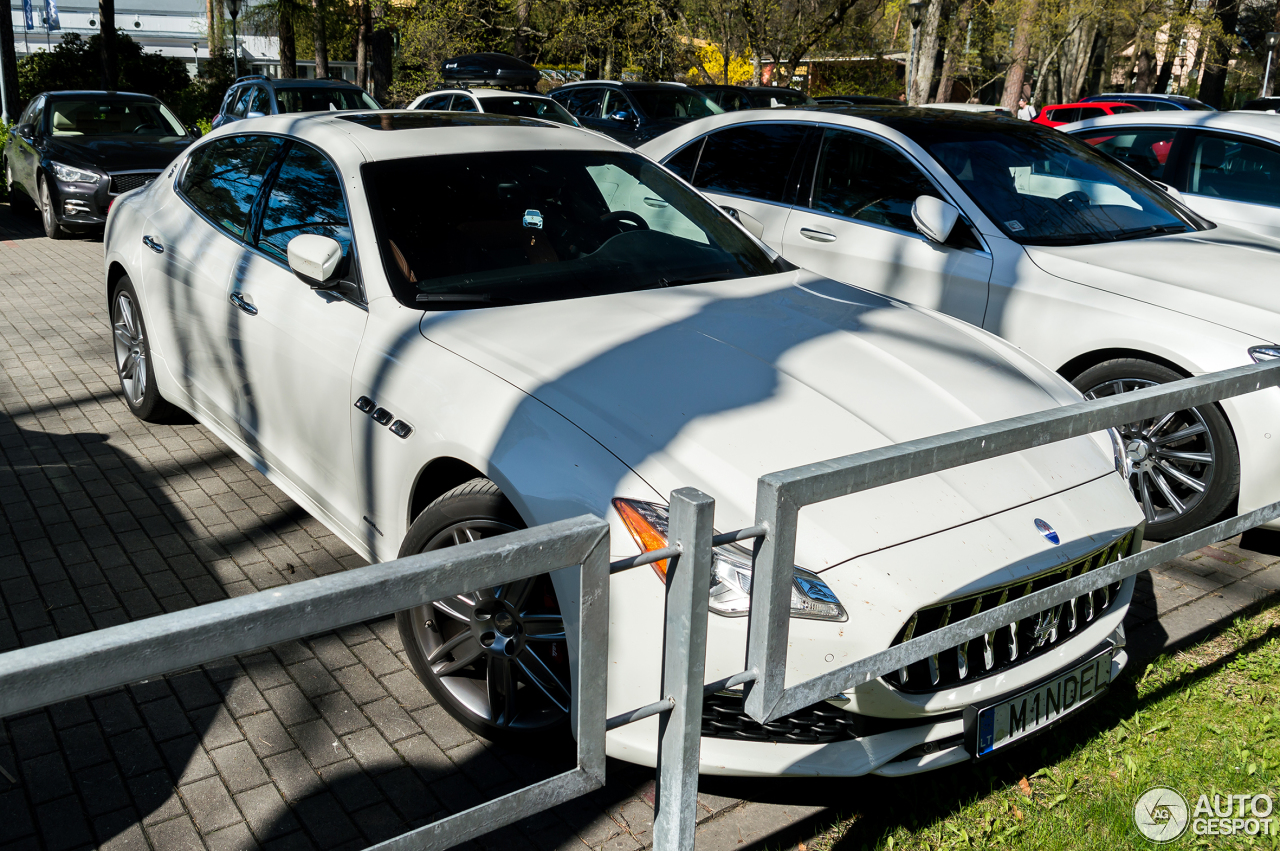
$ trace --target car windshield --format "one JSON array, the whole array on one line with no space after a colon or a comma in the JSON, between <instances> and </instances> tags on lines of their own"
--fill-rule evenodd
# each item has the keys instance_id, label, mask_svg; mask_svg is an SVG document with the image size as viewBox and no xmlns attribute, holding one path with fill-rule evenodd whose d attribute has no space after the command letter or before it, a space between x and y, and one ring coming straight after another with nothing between
<instances>
[{"instance_id":1,"label":"car windshield","mask_svg":"<svg viewBox=\"0 0 1280 851\"><path fill-rule=\"evenodd\" d=\"M1084 244L1184 232L1197 229L1165 193L1081 142L1058 132L1025 123L991 122L991 127L977 127L969 122L935 121L887 122L919 143L954 177L998 227L1013 240L1026 244L1055 245Z\"/></svg>"},{"instance_id":2,"label":"car windshield","mask_svg":"<svg viewBox=\"0 0 1280 851\"><path fill-rule=\"evenodd\" d=\"M765 251L707 201L647 159L634 153L577 151L516 151L457 154L384 161L364 165L363 172L384 266L399 301L420 309L446 310L549 301L769 274L778 271Z\"/></svg>"},{"instance_id":3,"label":"car windshield","mask_svg":"<svg viewBox=\"0 0 1280 851\"><path fill-rule=\"evenodd\" d=\"M379 104L362 90L356 88L340 87L317 87L286 88L276 87L275 91L281 113L315 112L328 110L379 109Z\"/></svg>"},{"instance_id":4,"label":"car windshield","mask_svg":"<svg viewBox=\"0 0 1280 851\"><path fill-rule=\"evenodd\" d=\"M645 88L630 90L630 94L649 118L656 120L675 118L699 118L726 112L703 93L692 89L674 88Z\"/></svg>"},{"instance_id":5,"label":"car windshield","mask_svg":"<svg viewBox=\"0 0 1280 851\"><path fill-rule=\"evenodd\" d=\"M51 134L59 137L91 136L95 137L112 136L185 137L187 133L180 121L165 107L157 101L134 99L93 98L72 100L53 100L49 106Z\"/></svg>"},{"instance_id":6,"label":"car windshield","mask_svg":"<svg viewBox=\"0 0 1280 851\"><path fill-rule=\"evenodd\" d=\"M572 126L580 126L575 118L555 101L548 98L512 95L484 97L481 103L485 112L490 113L543 119Z\"/></svg>"}]
</instances>

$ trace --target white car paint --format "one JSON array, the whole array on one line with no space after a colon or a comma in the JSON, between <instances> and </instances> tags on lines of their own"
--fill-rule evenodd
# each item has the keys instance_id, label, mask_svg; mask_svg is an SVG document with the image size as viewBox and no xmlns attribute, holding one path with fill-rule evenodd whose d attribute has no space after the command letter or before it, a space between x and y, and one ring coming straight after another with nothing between
<instances>
[{"instance_id":1,"label":"white car paint","mask_svg":"<svg viewBox=\"0 0 1280 851\"><path fill-rule=\"evenodd\" d=\"M423 109L422 103L429 98L441 95L454 95L466 98L471 102L472 109L466 111L486 112L485 101L492 98L509 98L513 95L543 102L553 106L557 114L566 119L563 123L579 126L577 120L553 99L536 93L477 87L475 88L441 89L423 94L414 99L407 108L412 109ZM464 111L452 105L449 111Z\"/></svg>"},{"instance_id":2,"label":"white car paint","mask_svg":"<svg viewBox=\"0 0 1280 851\"><path fill-rule=\"evenodd\" d=\"M784 122L849 129L889 143L919 168L941 196L961 210L982 243L981 249L940 246L921 234L791 206L749 201L769 208L774 227L761 238L790 261L851 285L870 289L969 321L1006 339L1056 371L1116 351L1164 360L1191 376L1252 363L1248 348L1280 341L1280 303L1272 284L1280 275L1280 241L1225 225L1187 234L1082 246L1025 246L1010 240L927 151L893 128L855 112L790 110L786 115L735 113L700 119L642 145L639 151L664 162L697 138L736 124ZM1241 467L1239 509L1246 512L1280 499L1280 391L1266 391L1221 401L1238 443ZM1086 122L1124 124L1128 119L1221 118L1221 113L1180 112L1125 115ZM748 202L738 196L702 190L716 203L740 208ZM821 243L805 237L801 229L826 231L837 239ZM1063 179L1027 174L1022 180Z\"/></svg>"},{"instance_id":3,"label":"white car paint","mask_svg":"<svg viewBox=\"0 0 1280 851\"><path fill-rule=\"evenodd\" d=\"M1218 188L1197 180L1194 172L1170 176L1168 167L1161 180L1179 191L1179 200L1212 221L1256 232L1271 237L1280 237L1280 123L1267 113L1238 111L1159 111L1102 117L1060 126L1060 130L1082 139L1095 138L1097 130L1108 131L1129 128L1140 130L1163 128L1184 132L1169 155L1179 157L1183 148L1190 148L1189 134L1193 131L1210 133L1228 142L1245 142L1269 151L1272 155L1273 167L1250 178L1241 176L1252 184L1251 189L1270 188L1270 203L1259 203L1256 197L1245 200L1224 195ZM1194 168L1194 155L1188 149L1186 165Z\"/></svg>"},{"instance_id":4,"label":"white car paint","mask_svg":"<svg viewBox=\"0 0 1280 851\"><path fill-rule=\"evenodd\" d=\"M1068 383L1000 338L956 320L801 271L546 303L426 313L398 302L383 269L359 170L368 161L482 150L630 150L597 134L551 125L375 131L332 115L267 117L211 133L197 147L227 136L282 134L324 150L343 178L364 303L309 289L282 264L214 229L176 190L188 153L147 189L125 196L111 211L105 239L106 280L130 275L151 337L157 384L166 398L191 412L359 553L374 562L395 558L409 524L414 487L442 459L457 459L495 480L530 526L591 512L609 518L615 559L639 552L609 502L616 496L662 503L672 488L695 485L716 498L719 529L750 525L757 477L770 471L1068 403L1080 398ZM809 677L886 647L915 608L1041 573L1106 545L1138 526L1142 517L1117 473L1108 440L1095 434L810 507L800 517L798 564L821 573L849 610L848 623L793 620L789 678ZM905 774L965 759L956 723L948 720L821 746L706 739L701 770L720 774ZM932 695L910 695L875 682L849 692L846 709L885 718L926 718L1020 688L1063 668L1106 640L1123 645L1121 622L1133 587L1130 579L1103 615L1045 653L990 677ZM647 567L617 575L612 582L609 713L650 703L659 686L663 586ZM746 618L711 617L707 678L735 673L742 665ZM611 732L608 753L648 765L656 758L653 722ZM403 440L352 406L364 394L415 427ZM563 570L553 576L575 657L576 576ZM1036 530L1035 519L1047 518L1061 531L1063 545L1053 546ZM940 753L894 759L923 741L945 741ZM258 309L251 317L228 302L237 293ZM144 234L164 245L164 255L143 248ZM613 204L635 202L621 186Z\"/></svg>"}]
</instances>

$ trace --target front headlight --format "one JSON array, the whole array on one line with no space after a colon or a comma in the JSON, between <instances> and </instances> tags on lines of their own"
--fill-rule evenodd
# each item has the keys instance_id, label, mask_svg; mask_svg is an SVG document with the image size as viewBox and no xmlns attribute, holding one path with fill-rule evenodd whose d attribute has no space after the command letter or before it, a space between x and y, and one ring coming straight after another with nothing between
<instances>
[{"instance_id":1,"label":"front headlight","mask_svg":"<svg viewBox=\"0 0 1280 851\"><path fill-rule=\"evenodd\" d=\"M63 182L86 183L98 183L101 175L55 162L51 162L50 166L57 178Z\"/></svg>"},{"instance_id":2,"label":"front headlight","mask_svg":"<svg viewBox=\"0 0 1280 851\"><path fill-rule=\"evenodd\" d=\"M1280 346L1272 345L1253 346L1248 350L1249 354L1254 361L1258 363L1269 360L1280 359Z\"/></svg>"},{"instance_id":3,"label":"front headlight","mask_svg":"<svg viewBox=\"0 0 1280 851\"><path fill-rule=\"evenodd\" d=\"M711 611L726 617L745 617L750 611L750 593L753 573L751 552L737 543L718 547L713 551L712 584L709 590L709 606ZM827 584L815 574L799 567L794 567L791 598L791 617L832 621L847 621L847 613ZM640 549L646 552L666 547L668 543L668 509L662 505L636 500L616 498L612 504ZM655 572L665 583L667 560L652 563Z\"/></svg>"}]
</instances>

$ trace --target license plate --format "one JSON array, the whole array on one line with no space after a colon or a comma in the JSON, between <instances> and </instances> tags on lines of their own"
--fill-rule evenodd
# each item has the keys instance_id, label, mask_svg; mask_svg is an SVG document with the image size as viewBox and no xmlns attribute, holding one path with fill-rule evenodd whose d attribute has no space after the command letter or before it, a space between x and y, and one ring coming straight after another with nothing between
<instances>
[{"instance_id":1,"label":"license plate","mask_svg":"<svg viewBox=\"0 0 1280 851\"><path fill-rule=\"evenodd\" d=\"M1109 647L1085 661L1018 694L985 704L970 707L965 714L968 749L975 759L981 759L1004 747L1036 734L1076 712L1102 694L1110 683L1113 648Z\"/></svg>"}]
</instances>

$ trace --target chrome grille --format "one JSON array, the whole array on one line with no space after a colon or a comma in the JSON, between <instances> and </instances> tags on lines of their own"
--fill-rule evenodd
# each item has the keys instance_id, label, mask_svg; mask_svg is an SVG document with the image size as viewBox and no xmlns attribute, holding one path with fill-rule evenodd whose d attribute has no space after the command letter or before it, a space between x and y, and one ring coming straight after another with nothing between
<instances>
[{"instance_id":1,"label":"chrome grille","mask_svg":"<svg viewBox=\"0 0 1280 851\"><path fill-rule=\"evenodd\" d=\"M109 193L114 195L121 194L146 185L160 175L160 171L148 172L135 172L112 174L110 184Z\"/></svg>"},{"instance_id":2,"label":"chrome grille","mask_svg":"<svg viewBox=\"0 0 1280 851\"><path fill-rule=\"evenodd\" d=\"M1109 608L1122 584L1117 582L1000 628L981 637L953 647L887 675L883 680L899 691L916 694L930 693L987 677L1046 652L1082 629ZM949 601L921 609L911 616L892 642L896 645L1041 590L1123 558L1129 551L1137 530L1128 533L1109 545L1068 564L979 594Z\"/></svg>"}]
</instances>

